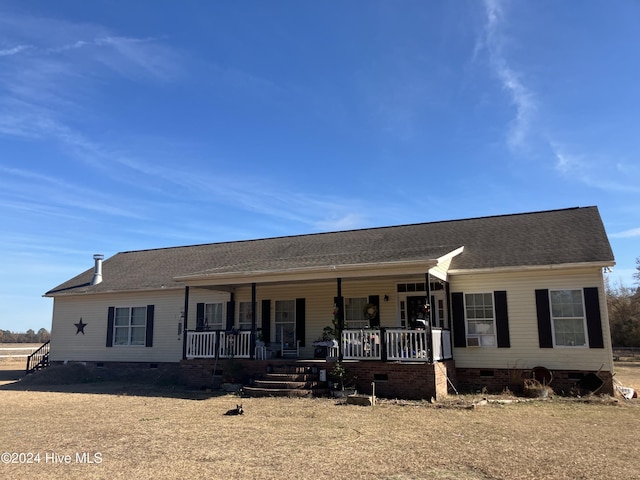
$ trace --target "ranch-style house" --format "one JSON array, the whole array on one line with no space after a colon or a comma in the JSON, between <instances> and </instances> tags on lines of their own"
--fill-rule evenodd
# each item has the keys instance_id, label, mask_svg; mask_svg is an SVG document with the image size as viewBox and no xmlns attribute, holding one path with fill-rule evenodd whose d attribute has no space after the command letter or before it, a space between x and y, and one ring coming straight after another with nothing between
<instances>
[{"instance_id":1,"label":"ranch-style house","mask_svg":"<svg viewBox=\"0 0 640 480\"><path fill-rule=\"evenodd\" d=\"M361 391L368 392L374 381L377 395L407 398L428 398L446 395L447 391L514 388L536 372L544 372L544 378L556 392L568 392L589 375L602 380L601 392L612 392L613 363L602 271L615 262L597 206L292 236L122 252L105 260L98 254L92 267L44 294L54 299L49 359L51 363L82 362L102 368L171 369L194 387L211 387L216 377L233 375L251 391L267 387L266 376L285 364L302 372L327 373L339 360ZM297 387L308 393L323 382L317 382L271 386L274 394Z\"/></svg>"}]
</instances>

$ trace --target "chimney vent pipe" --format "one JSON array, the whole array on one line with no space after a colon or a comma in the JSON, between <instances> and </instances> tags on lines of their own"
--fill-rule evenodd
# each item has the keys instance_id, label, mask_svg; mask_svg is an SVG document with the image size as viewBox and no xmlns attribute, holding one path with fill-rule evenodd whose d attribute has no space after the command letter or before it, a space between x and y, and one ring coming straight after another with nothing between
<instances>
[{"instance_id":1,"label":"chimney vent pipe","mask_svg":"<svg viewBox=\"0 0 640 480\"><path fill-rule=\"evenodd\" d=\"M99 254L94 254L93 258L94 258L95 262L94 271L93 277L90 284L95 285L101 283L103 279L102 276L102 263L105 255Z\"/></svg>"}]
</instances>

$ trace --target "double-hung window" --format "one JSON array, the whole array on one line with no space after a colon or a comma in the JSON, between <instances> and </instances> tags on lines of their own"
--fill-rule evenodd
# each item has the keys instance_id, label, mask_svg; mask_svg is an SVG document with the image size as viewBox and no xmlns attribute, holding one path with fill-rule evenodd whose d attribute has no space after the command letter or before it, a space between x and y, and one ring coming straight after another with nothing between
<instances>
[{"instance_id":1,"label":"double-hung window","mask_svg":"<svg viewBox=\"0 0 640 480\"><path fill-rule=\"evenodd\" d=\"M583 293L581 289L573 290L550 290L550 297L552 328L554 341L554 345L559 346L586 346L587 342L585 324L585 318L583 297Z\"/></svg>"},{"instance_id":2,"label":"double-hung window","mask_svg":"<svg viewBox=\"0 0 640 480\"><path fill-rule=\"evenodd\" d=\"M467 346L496 346L495 314L492 293L474 293L472 294L465 294L465 309L467 325Z\"/></svg>"},{"instance_id":3,"label":"double-hung window","mask_svg":"<svg viewBox=\"0 0 640 480\"><path fill-rule=\"evenodd\" d=\"M277 300L275 303L275 314L276 342L285 344L285 348L295 345L296 335L295 300Z\"/></svg>"},{"instance_id":4,"label":"double-hung window","mask_svg":"<svg viewBox=\"0 0 640 480\"><path fill-rule=\"evenodd\" d=\"M252 326L252 302L239 302L238 311L238 328L241 330L251 330Z\"/></svg>"},{"instance_id":5,"label":"double-hung window","mask_svg":"<svg viewBox=\"0 0 640 480\"><path fill-rule=\"evenodd\" d=\"M368 302L368 297L358 297L356 298L345 298L344 306L345 322L345 328L365 328L369 326L369 321L364 318L364 309Z\"/></svg>"},{"instance_id":6,"label":"double-hung window","mask_svg":"<svg viewBox=\"0 0 640 480\"><path fill-rule=\"evenodd\" d=\"M205 329L210 330L223 330L223 303L206 303L205 306L205 316L204 321Z\"/></svg>"},{"instance_id":7,"label":"double-hung window","mask_svg":"<svg viewBox=\"0 0 640 480\"><path fill-rule=\"evenodd\" d=\"M121 346L126 345L145 345L147 312L147 307L116 307L114 321L114 340L113 344Z\"/></svg>"}]
</instances>

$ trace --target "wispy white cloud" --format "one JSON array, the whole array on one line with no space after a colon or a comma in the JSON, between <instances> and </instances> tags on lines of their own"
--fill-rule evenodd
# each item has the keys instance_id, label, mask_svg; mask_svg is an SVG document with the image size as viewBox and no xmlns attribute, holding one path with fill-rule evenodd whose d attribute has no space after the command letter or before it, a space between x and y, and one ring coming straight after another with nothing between
<instances>
[{"instance_id":1,"label":"wispy white cloud","mask_svg":"<svg viewBox=\"0 0 640 480\"><path fill-rule=\"evenodd\" d=\"M100 85L94 81L98 73L104 78L110 75L143 82L156 81L164 82L180 77L183 70L184 56L157 38L133 38L114 35L102 26L87 24L76 24L59 20L3 13L0 23L0 45L14 45L0 50L0 58L6 59L0 70L0 134L32 138L57 137L66 142L72 133L71 123L80 121L84 115L92 115L92 99Z\"/></svg>"},{"instance_id":2,"label":"wispy white cloud","mask_svg":"<svg viewBox=\"0 0 640 480\"><path fill-rule=\"evenodd\" d=\"M19 45L14 47L6 49L0 49L0 57L7 56L12 56L29 49L32 48L30 45Z\"/></svg>"},{"instance_id":3,"label":"wispy white cloud","mask_svg":"<svg viewBox=\"0 0 640 480\"><path fill-rule=\"evenodd\" d=\"M630 170L628 175L619 180L615 179L618 177L618 168L611 169L606 166L611 163L608 159L599 159L581 154L574 154L568 153L566 148L555 142L550 142L550 146L555 157L556 161L554 167L557 172L568 179L579 182L592 188L610 192L640 193L640 185L632 178Z\"/></svg>"},{"instance_id":4,"label":"wispy white cloud","mask_svg":"<svg viewBox=\"0 0 640 480\"><path fill-rule=\"evenodd\" d=\"M152 162L144 159L154 156L147 150L143 157L121 142L116 146L80 127L83 116L91 115L91 106L83 103L100 86L88 72L104 66L104 74L131 79L167 81L181 75L183 60L178 52L157 38L134 38L118 35L99 25L77 24L43 18L4 16L0 21L0 43L14 46L1 51L0 55L11 59L0 73L0 135L55 143L62 150L91 169L115 182L131 185L134 189L159 194L148 196L139 208L131 208L131 199L113 198L103 192L26 170L0 170L14 181L18 180L47 192L48 204L39 203L22 194L8 182L3 183L7 188L0 200L11 209L37 215L63 216L67 215L83 217L91 212L130 218L144 218L161 198L180 198L181 192L188 191L191 198L206 204L225 205L264 216L279 222L294 222L309 226L312 230L355 228L363 225L364 219L360 206L347 198L326 198L282 187L276 180L224 174L213 169L190 173L182 161ZM271 98L278 98L287 90L265 78L233 68L224 68L214 64L212 68L217 79L228 85ZM9 43L3 34L15 40Z\"/></svg>"},{"instance_id":5,"label":"wispy white cloud","mask_svg":"<svg viewBox=\"0 0 640 480\"><path fill-rule=\"evenodd\" d=\"M624 231L608 235L613 238L631 238L640 237L640 227L636 228L635 228Z\"/></svg>"},{"instance_id":6,"label":"wispy white cloud","mask_svg":"<svg viewBox=\"0 0 640 480\"><path fill-rule=\"evenodd\" d=\"M3 175L3 180L0 180L2 191L0 198L0 204L8 210L25 212L38 215L71 218L79 220L85 219L80 212L86 212L110 215L118 217L139 219L143 218L143 214L129 203L127 199L122 199L120 205L114 202L114 198L106 193L54 177L28 170L4 167L0 166L0 171ZM30 194L36 188L41 194L36 197ZM44 204L41 198L47 199Z\"/></svg>"},{"instance_id":7,"label":"wispy white cloud","mask_svg":"<svg viewBox=\"0 0 640 480\"><path fill-rule=\"evenodd\" d=\"M536 115L537 103L533 91L527 86L523 73L516 70L511 66L504 51L508 39L502 34L506 16L504 4L501 0L485 0L486 22L482 34L476 43L474 51L474 60L482 50L487 50L490 64L494 73L500 82L502 87L508 94L511 102L515 109L515 115L511 122L507 136L507 144L513 150L518 150L525 147Z\"/></svg>"}]
</instances>

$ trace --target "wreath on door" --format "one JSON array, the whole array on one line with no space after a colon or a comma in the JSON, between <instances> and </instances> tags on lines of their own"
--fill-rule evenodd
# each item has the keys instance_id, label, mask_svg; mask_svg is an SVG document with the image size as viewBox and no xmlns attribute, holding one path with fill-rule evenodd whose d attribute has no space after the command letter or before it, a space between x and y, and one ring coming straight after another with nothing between
<instances>
[{"instance_id":1,"label":"wreath on door","mask_svg":"<svg viewBox=\"0 0 640 480\"><path fill-rule=\"evenodd\" d=\"M368 320L372 320L376 318L378 314L378 306L372 303L369 303L365 305L363 309L363 313L364 317Z\"/></svg>"}]
</instances>

